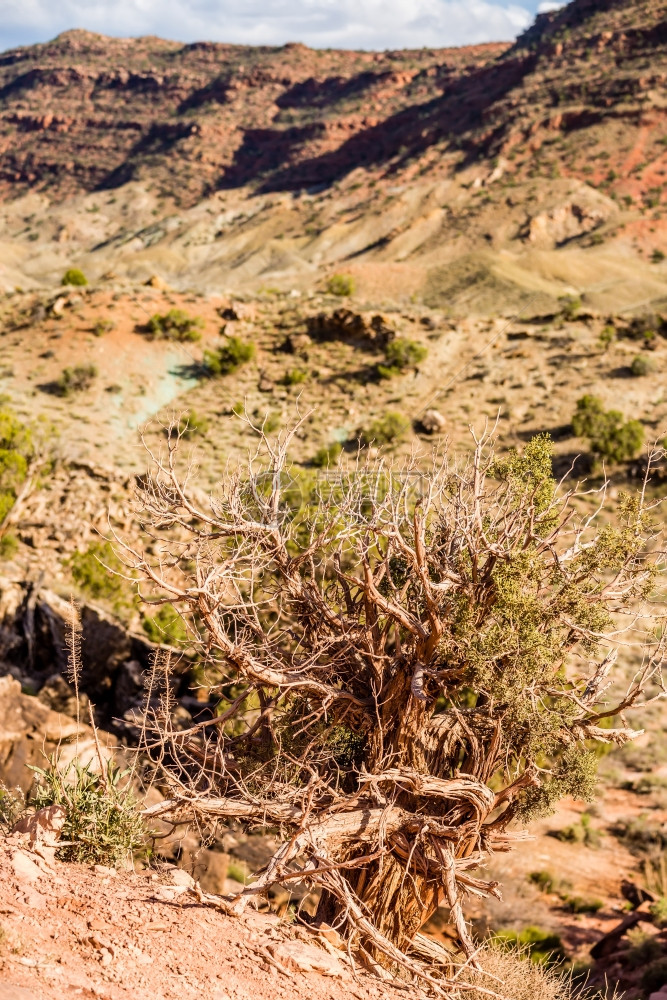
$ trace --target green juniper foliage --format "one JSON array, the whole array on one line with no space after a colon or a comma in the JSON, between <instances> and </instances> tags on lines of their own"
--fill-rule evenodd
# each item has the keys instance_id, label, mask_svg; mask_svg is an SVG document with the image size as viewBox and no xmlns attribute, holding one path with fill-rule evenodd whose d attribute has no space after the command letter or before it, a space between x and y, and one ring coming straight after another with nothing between
<instances>
[{"instance_id":1,"label":"green juniper foliage","mask_svg":"<svg viewBox=\"0 0 667 1000\"><path fill-rule=\"evenodd\" d=\"M598 397L588 394L578 400L576 411L571 421L575 436L588 438L592 452L601 459L607 459L613 462L622 462L635 458L643 446L644 440L644 430L642 424L636 419L625 421L622 413L616 410L605 411L602 402Z\"/></svg>"}]
</instances>

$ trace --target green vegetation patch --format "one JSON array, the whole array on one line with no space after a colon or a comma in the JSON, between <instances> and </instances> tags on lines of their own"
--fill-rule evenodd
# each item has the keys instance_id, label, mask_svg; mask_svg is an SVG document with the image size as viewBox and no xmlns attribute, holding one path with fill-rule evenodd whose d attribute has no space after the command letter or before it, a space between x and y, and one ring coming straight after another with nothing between
<instances>
[{"instance_id":1,"label":"green vegetation patch","mask_svg":"<svg viewBox=\"0 0 667 1000\"><path fill-rule=\"evenodd\" d=\"M163 644L176 647L187 642L188 638L187 630L182 618L171 603L160 605L154 615L144 618L142 625L144 631L150 640L158 644Z\"/></svg>"},{"instance_id":2,"label":"green vegetation patch","mask_svg":"<svg viewBox=\"0 0 667 1000\"><path fill-rule=\"evenodd\" d=\"M494 936L492 940L506 950L515 950L528 956L533 963L549 966L561 964L567 958L561 937L557 934L531 925L520 931L509 929L498 931Z\"/></svg>"},{"instance_id":3,"label":"green vegetation patch","mask_svg":"<svg viewBox=\"0 0 667 1000\"><path fill-rule=\"evenodd\" d=\"M89 389L99 374L97 367L93 364L88 364L65 368L55 383L58 393L62 396L66 397Z\"/></svg>"},{"instance_id":4,"label":"green vegetation patch","mask_svg":"<svg viewBox=\"0 0 667 1000\"><path fill-rule=\"evenodd\" d=\"M328 279L326 287L329 294L335 295L341 297L348 297L353 295L356 289L356 283L353 277L349 275L336 273Z\"/></svg>"},{"instance_id":5,"label":"green vegetation patch","mask_svg":"<svg viewBox=\"0 0 667 1000\"><path fill-rule=\"evenodd\" d=\"M29 464L34 455L35 448L32 430L20 421L10 409L4 407L0 412L0 524L2 524L15 503L18 491L25 481L28 473ZM6 551L3 555L11 554Z\"/></svg>"},{"instance_id":6,"label":"green vegetation patch","mask_svg":"<svg viewBox=\"0 0 667 1000\"><path fill-rule=\"evenodd\" d=\"M396 443L405 437L410 428L410 421L401 413L394 411L389 411L385 415L374 420L360 433L360 441L363 446L369 446L374 445L380 447L391 445Z\"/></svg>"},{"instance_id":7,"label":"green vegetation patch","mask_svg":"<svg viewBox=\"0 0 667 1000\"><path fill-rule=\"evenodd\" d=\"M425 346L416 341L405 338L396 338L385 346L385 364L377 364L377 371L381 378L388 379L415 368L426 358L428 351Z\"/></svg>"},{"instance_id":8,"label":"green vegetation patch","mask_svg":"<svg viewBox=\"0 0 667 1000\"><path fill-rule=\"evenodd\" d=\"M146 329L153 338L173 340L180 342L195 342L201 339L204 322L200 317L194 317L182 310L174 308L163 314L155 314L151 317L146 325Z\"/></svg>"},{"instance_id":9,"label":"green vegetation patch","mask_svg":"<svg viewBox=\"0 0 667 1000\"><path fill-rule=\"evenodd\" d=\"M615 410L605 411L602 402L598 397L587 394L577 401L577 407L572 419L573 432L577 437L588 438L591 450L599 458L617 462L627 461L636 457L644 444L644 429L640 421L633 419L625 421L622 412Z\"/></svg>"},{"instance_id":10,"label":"green vegetation patch","mask_svg":"<svg viewBox=\"0 0 667 1000\"><path fill-rule=\"evenodd\" d=\"M69 268L62 277L61 284L64 286L86 286L88 282L87 278L81 270L76 268Z\"/></svg>"},{"instance_id":11,"label":"green vegetation patch","mask_svg":"<svg viewBox=\"0 0 667 1000\"><path fill-rule=\"evenodd\" d=\"M144 844L146 833L139 807L129 785L124 784L130 772L120 770L113 761L109 761L103 774L93 772L91 763L85 766L75 760L62 770L53 757L45 768L33 768L37 776L37 788L33 802L38 809L53 805L62 805L65 810L65 824L62 831L62 840L69 842L58 850L57 855L61 860L89 864L102 864L112 866L130 863L133 856Z\"/></svg>"},{"instance_id":12,"label":"green vegetation patch","mask_svg":"<svg viewBox=\"0 0 667 1000\"><path fill-rule=\"evenodd\" d=\"M204 366L208 374L212 376L221 376L233 373L245 364L253 360L256 353L255 343L243 341L240 337L229 336L220 348L204 351Z\"/></svg>"},{"instance_id":13,"label":"green vegetation patch","mask_svg":"<svg viewBox=\"0 0 667 1000\"><path fill-rule=\"evenodd\" d=\"M129 604L129 590L128 583L120 574L126 570L108 541L94 541L84 551L77 551L64 563L69 569L74 580L84 592L94 599L107 601L117 610Z\"/></svg>"}]
</instances>

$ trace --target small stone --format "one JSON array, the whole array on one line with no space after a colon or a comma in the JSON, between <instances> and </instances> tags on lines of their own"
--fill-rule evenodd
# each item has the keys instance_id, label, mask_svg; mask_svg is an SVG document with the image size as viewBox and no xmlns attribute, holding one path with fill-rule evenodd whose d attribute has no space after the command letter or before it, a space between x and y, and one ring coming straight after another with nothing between
<instances>
[{"instance_id":1,"label":"small stone","mask_svg":"<svg viewBox=\"0 0 667 1000\"><path fill-rule=\"evenodd\" d=\"M170 871L170 876L173 884L177 886L182 886L188 888L193 888L195 885L195 881L189 873L183 869L175 868Z\"/></svg>"},{"instance_id":2,"label":"small stone","mask_svg":"<svg viewBox=\"0 0 667 1000\"><path fill-rule=\"evenodd\" d=\"M29 882L37 881L41 877L42 873L39 867L25 851L15 851L12 856L12 864L15 874L20 881Z\"/></svg>"},{"instance_id":3,"label":"small stone","mask_svg":"<svg viewBox=\"0 0 667 1000\"><path fill-rule=\"evenodd\" d=\"M112 877L117 875L116 869L100 864L96 864L91 868L94 874L100 877Z\"/></svg>"}]
</instances>

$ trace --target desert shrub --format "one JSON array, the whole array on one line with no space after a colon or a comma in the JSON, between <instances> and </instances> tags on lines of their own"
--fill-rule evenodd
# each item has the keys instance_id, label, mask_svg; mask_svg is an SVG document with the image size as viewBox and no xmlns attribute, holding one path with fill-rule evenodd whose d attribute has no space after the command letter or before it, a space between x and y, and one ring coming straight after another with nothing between
<instances>
[{"instance_id":1,"label":"desert shrub","mask_svg":"<svg viewBox=\"0 0 667 1000\"><path fill-rule=\"evenodd\" d=\"M243 365L254 359L256 350L253 343L244 341L236 336L229 336L220 348L204 351L204 366L209 375L214 376L228 375L236 371Z\"/></svg>"},{"instance_id":2,"label":"desert shrub","mask_svg":"<svg viewBox=\"0 0 667 1000\"><path fill-rule=\"evenodd\" d=\"M326 288L330 294L342 297L348 297L353 295L356 289L356 284L353 276L342 274L335 274L328 279Z\"/></svg>"},{"instance_id":3,"label":"desert shrub","mask_svg":"<svg viewBox=\"0 0 667 1000\"><path fill-rule=\"evenodd\" d=\"M397 949L419 955L417 932L446 896L462 951L470 958L475 952L461 907L470 885L466 860L478 867L496 845L507 846L508 824L548 813L566 794L590 800L595 791L597 759L589 743L628 741L625 713L661 682L667 635L657 631L650 598L655 587L652 507L644 492L619 496L598 521L553 476L551 442L542 435L500 457L482 436L468 462L438 454L427 466L415 459L394 470L388 460L367 454L329 480L296 474L288 459L299 424L276 440L262 439L247 461L230 468L214 497L204 498L174 466L160 466L139 485L148 536L155 540L137 568L143 582L153 580L192 625L192 646L219 673L209 696L226 707L214 739L199 731L175 738L167 715L147 720L145 751L158 755L175 800L157 807L162 817L204 821L224 809L254 829L280 829L280 844L251 891L264 892L299 860L300 874L322 889L317 914L391 966ZM621 711L608 692L625 674L609 654L641 605L650 642L629 695L622 691L623 729L602 726ZM542 959L559 949L558 939L539 931L522 939ZM474 891L490 895L497 887L475 876Z\"/></svg>"},{"instance_id":4,"label":"desert shrub","mask_svg":"<svg viewBox=\"0 0 667 1000\"><path fill-rule=\"evenodd\" d=\"M656 366L653 359L644 355L637 355L633 360L630 367L631 372L633 376L638 377L646 376L654 371Z\"/></svg>"},{"instance_id":5,"label":"desert shrub","mask_svg":"<svg viewBox=\"0 0 667 1000\"><path fill-rule=\"evenodd\" d=\"M644 430L642 424L636 419L625 421L621 412L614 410L605 411L600 398L590 395L585 395L577 401L577 408L572 419L572 427L576 436L588 438L592 452L601 458L617 462L627 461L636 457L644 442Z\"/></svg>"},{"instance_id":6,"label":"desert shrub","mask_svg":"<svg viewBox=\"0 0 667 1000\"><path fill-rule=\"evenodd\" d=\"M106 318L104 319L98 319L93 326L93 332L95 336L100 337L112 331L115 327L115 322L111 319Z\"/></svg>"},{"instance_id":7,"label":"desert shrub","mask_svg":"<svg viewBox=\"0 0 667 1000\"><path fill-rule=\"evenodd\" d=\"M188 633L183 620L171 603L161 604L153 616L143 618L142 626L144 631L150 640L156 643L177 647L188 641Z\"/></svg>"},{"instance_id":8,"label":"desert shrub","mask_svg":"<svg viewBox=\"0 0 667 1000\"><path fill-rule=\"evenodd\" d=\"M26 809L25 795L20 788L10 789L0 782L0 833L7 835L14 825L22 816Z\"/></svg>"},{"instance_id":9,"label":"desert shrub","mask_svg":"<svg viewBox=\"0 0 667 1000\"><path fill-rule=\"evenodd\" d=\"M64 368L55 385L60 395L65 396L69 396L74 393L87 390L93 383L98 374L98 368L92 364Z\"/></svg>"},{"instance_id":10,"label":"desert shrub","mask_svg":"<svg viewBox=\"0 0 667 1000\"><path fill-rule=\"evenodd\" d=\"M527 961L527 954L516 949L509 950L488 941L477 956L483 972L466 971L462 977L467 989L461 991L466 1000L489 1000L489 990L493 990L507 1000L574 1000L575 994L567 977L563 977L553 968ZM586 1000L594 1000L590 996Z\"/></svg>"},{"instance_id":11,"label":"desert shrub","mask_svg":"<svg viewBox=\"0 0 667 1000\"><path fill-rule=\"evenodd\" d=\"M193 410L186 414L180 416L177 423L167 429L168 436L172 436L177 435L182 438L186 439L206 435L210 426L209 419Z\"/></svg>"},{"instance_id":12,"label":"desert shrub","mask_svg":"<svg viewBox=\"0 0 667 1000\"><path fill-rule=\"evenodd\" d=\"M564 905L568 912L575 914L596 914L605 906L601 900L587 898L579 896L575 896L563 895L562 898Z\"/></svg>"},{"instance_id":13,"label":"desert shrub","mask_svg":"<svg viewBox=\"0 0 667 1000\"><path fill-rule=\"evenodd\" d=\"M641 987L648 993L652 993L661 989L667 982L667 956L651 961L642 974L641 981Z\"/></svg>"},{"instance_id":14,"label":"desert shrub","mask_svg":"<svg viewBox=\"0 0 667 1000\"><path fill-rule=\"evenodd\" d=\"M70 268L64 273L61 283L64 286L86 286L88 283L87 279L81 270L76 268Z\"/></svg>"},{"instance_id":15,"label":"desert shrub","mask_svg":"<svg viewBox=\"0 0 667 1000\"><path fill-rule=\"evenodd\" d=\"M655 856L663 852L667 847L667 831L661 823L650 820L647 814L643 813L638 816L623 820L619 820L613 824L612 831L618 839L624 842L631 851L638 854L647 854Z\"/></svg>"},{"instance_id":16,"label":"desert shrub","mask_svg":"<svg viewBox=\"0 0 667 1000\"><path fill-rule=\"evenodd\" d=\"M10 559L17 553L19 544L16 535L11 532L6 532L0 536L0 559ZM0 514L2 508L1 497L0 499Z\"/></svg>"},{"instance_id":17,"label":"desert shrub","mask_svg":"<svg viewBox=\"0 0 667 1000\"><path fill-rule=\"evenodd\" d=\"M655 923L658 927L663 928L667 926L667 897L661 896L649 905L649 911Z\"/></svg>"},{"instance_id":18,"label":"desert shrub","mask_svg":"<svg viewBox=\"0 0 667 1000\"><path fill-rule=\"evenodd\" d=\"M385 345L385 364L379 364L376 369L381 378L390 378L400 374L411 368L416 368L420 362L426 358L428 351L425 346L416 341L405 338L397 338Z\"/></svg>"},{"instance_id":19,"label":"desert shrub","mask_svg":"<svg viewBox=\"0 0 667 1000\"><path fill-rule=\"evenodd\" d=\"M308 372L303 369L295 368L286 371L280 380L280 384L289 387L301 384L307 380L308 376Z\"/></svg>"},{"instance_id":20,"label":"desert shrub","mask_svg":"<svg viewBox=\"0 0 667 1000\"><path fill-rule=\"evenodd\" d=\"M504 949L527 953L531 962L542 965L549 966L557 965L563 962L566 956L561 937L555 933L532 925L521 930L507 929L496 932L492 939L492 943Z\"/></svg>"},{"instance_id":21,"label":"desert shrub","mask_svg":"<svg viewBox=\"0 0 667 1000\"><path fill-rule=\"evenodd\" d=\"M663 948L654 935L648 933L639 926L628 930L627 936L630 946L627 957L630 968L639 968L654 961L663 955Z\"/></svg>"},{"instance_id":22,"label":"desert shrub","mask_svg":"<svg viewBox=\"0 0 667 1000\"><path fill-rule=\"evenodd\" d=\"M373 445L381 447L396 443L405 436L410 428L410 421L401 413L394 411L390 411L370 423L360 434L360 441L362 445L367 446Z\"/></svg>"},{"instance_id":23,"label":"desert shrub","mask_svg":"<svg viewBox=\"0 0 667 1000\"><path fill-rule=\"evenodd\" d=\"M146 328L150 335L157 339L167 339L182 342L195 342L201 339L201 331L205 322L199 317L193 317L184 311L173 307L165 314L154 314L148 321Z\"/></svg>"},{"instance_id":24,"label":"desert shrub","mask_svg":"<svg viewBox=\"0 0 667 1000\"><path fill-rule=\"evenodd\" d=\"M6 407L0 409L0 524L2 524L15 503L17 492L26 480L29 464L34 455L35 447L32 429L20 421L12 411ZM12 545L11 536L4 536L6 548L4 555L9 555Z\"/></svg>"},{"instance_id":25,"label":"desert shrub","mask_svg":"<svg viewBox=\"0 0 667 1000\"><path fill-rule=\"evenodd\" d=\"M245 884L247 880L247 873L242 865L231 860L227 869L227 877L241 884Z\"/></svg>"},{"instance_id":26,"label":"desert shrub","mask_svg":"<svg viewBox=\"0 0 667 1000\"><path fill-rule=\"evenodd\" d=\"M343 450L343 445L338 442L333 442L332 444L323 446L316 452L310 463L317 468L325 468L331 465L335 465Z\"/></svg>"},{"instance_id":27,"label":"desert shrub","mask_svg":"<svg viewBox=\"0 0 667 1000\"><path fill-rule=\"evenodd\" d=\"M582 308L582 301L580 297L572 294L560 297L559 301L561 308L561 314L563 318L569 321L574 321Z\"/></svg>"},{"instance_id":28,"label":"desert shrub","mask_svg":"<svg viewBox=\"0 0 667 1000\"><path fill-rule=\"evenodd\" d=\"M599 832L591 826L591 818L589 813L582 813L579 821L560 830L555 832L554 836L558 839L565 842L580 844L591 847L599 847L601 840Z\"/></svg>"},{"instance_id":29,"label":"desert shrub","mask_svg":"<svg viewBox=\"0 0 667 1000\"><path fill-rule=\"evenodd\" d=\"M660 249L657 248L652 251L651 257L651 262L655 264L660 263L666 259L666 253Z\"/></svg>"},{"instance_id":30,"label":"desert shrub","mask_svg":"<svg viewBox=\"0 0 667 1000\"><path fill-rule=\"evenodd\" d=\"M616 339L616 330L611 324L604 327L599 336L599 341L602 347L606 350Z\"/></svg>"},{"instance_id":31,"label":"desert shrub","mask_svg":"<svg viewBox=\"0 0 667 1000\"><path fill-rule=\"evenodd\" d=\"M558 882L558 878L552 873L544 870L540 870L529 873L528 877L528 881L534 885L543 892L548 893L555 892Z\"/></svg>"},{"instance_id":32,"label":"desert shrub","mask_svg":"<svg viewBox=\"0 0 667 1000\"><path fill-rule=\"evenodd\" d=\"M143 845L145 838L145 826L136 800L129 786L123 784L130 772L122 772L112 760L108 761L105 772L101 774L92 770L92 765L83 765L75 760L62 770L53 757L45 768L33 768L38 779L33 802L38 809L58 804L65 808L65 822L62 832L62 840L71 842L58 849L57 855L61 860L89 864L102 864L112 866L131 862L133 856Z\"/></svg>"},{"instance_id":33,"label":"desert shrub","mask_svg":"<svg viewBox=\"0 0 667 1000\"><path fill-rule=\"evenodd\" d=\"M128 584L119 574L125 569L108 541L94 541L83 551L77 550L64 564L68 567L74 580L82 590L95 600L105 600L117 609L128 603Z\"/></svg>"}]
</instances>

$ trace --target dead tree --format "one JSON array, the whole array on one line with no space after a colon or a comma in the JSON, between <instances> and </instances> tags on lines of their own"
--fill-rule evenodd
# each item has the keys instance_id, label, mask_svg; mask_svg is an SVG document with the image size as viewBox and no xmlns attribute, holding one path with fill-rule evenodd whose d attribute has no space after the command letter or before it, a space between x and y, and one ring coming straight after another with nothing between
<instances>
[{"instance_id":1,"label":"dead tree","mask_svg":"<svg viewBox=\"0 0 667 1000\"><path fill-rule=\"evenodd\" d=\"M566 490L552 478L550 442L539 436L518 453L495 459L489 435L475 439L474 453L463 463L436 457L425 470L415 459L398 471L380 460L355 460L316 480L295 472L287 460L293 432L272 443L260 430L258 450L245 467L227 471L218 494L205 499L177 469L178 435L174 435L141 490L140 505L152 555L125 544L126 563L151 587L147 600L170 602L180 609L208 667L207 685L219 702L217 718L176 733L170 728L168 697L147 731L148 749L160 748L171 786L170 799L155 810L177 822L204 816L281 829L284 842L261 875L236 899L237 910L270 885L298 878L322 889L318 916L347 933L357 950L384 966L400 966L434 979L416 957L424 949L417 932L440 904L448 906L465 955L473 963L475 950L461 908L466 894L499 895L499 887L478 874L489 853L508 849L517 835L511 821L533 817L567 794L589 798L595 785L595 758L589 741L624 743L635 736L624 713L664 694L662 675L665 640L657 629L652 593L659 562L646 492L620 498L610 523L606 488L586 494ZM629 644L644 648L629 675L615 665L618 650Z\"/></svg>"}]
</instances>

